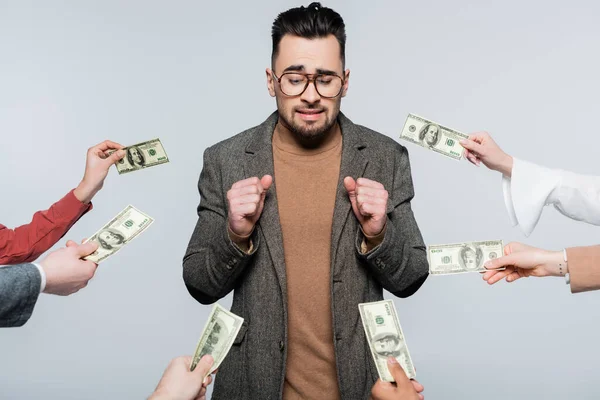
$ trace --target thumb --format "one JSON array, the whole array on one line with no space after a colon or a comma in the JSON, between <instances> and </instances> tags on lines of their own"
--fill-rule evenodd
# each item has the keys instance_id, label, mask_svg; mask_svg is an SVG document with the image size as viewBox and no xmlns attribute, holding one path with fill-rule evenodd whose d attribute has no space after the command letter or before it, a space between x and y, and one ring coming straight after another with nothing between
<instances>
[{"instance_id":1,"label":"thumb","mask_svg":"<svg viewBox=\"0 0 600 400\"><path fill-rule=\"evenodd\" d=\"M93 253L97 250L98 246L98 243L97 243L93 241L83 244L79 245L76 247L76 254L81 258L89 255Z\"/></svg>"},{"instance_id":2,"label":"thumb","mask_svg":"<svg viewBox=\"0 0 600 400\"><path fill-rule=\"evenodd\" d=\"M202 378L199 379L204 379L209 373L210 370L214 363L214 360L212 356L208 354L205 354L200 360L192 373Z\"/></svg>"},{"instance_id":3,"label":"thumb","mask_svg":"<svg viewBox=\"0 0 600 400\"><path fill-rule=\"evenodd\" d=\"M398 362L394 357L389 357L387 363L388 369L395 381L398 387L414 387L410 381L406 375L404 371Z\"/></svg>"},{"instance_id":4,"label":"thumb","mask_svg":"<svg viewBox=\"0 0 600 400\"><path fill-rule=\"evenodd\" d=\"M489 270L499 269L503 267L512 266L518 266L518 254L511 254L494 259L487 261L484 265L485 268Z\"/></svg>"},{"instance_id":5,"label":"thumb","mask_svg":"<svg viewBox=\"0 0 600 400\"><path fill-rule=\"evenodd\" d=\"M359 212L357 203L356 186L357 186L356 182L352 177L348 176L349 177L345 177L343 182L346 190L348 194L353 210L357 218L361 216L360 212Z\"/></svg>"},{"instance_id":6,"label":"thumb","mask_svg":"<svg viewBox=\"0 0 600 400\"><path fill-rule=\"evenodd\" d=\"M270 175L264 175L261 179L260 181L263 188L265 192L263 192L263 194L269 189L272 184L273 180L272 176Z\"/></svg>"},{"instance_id":7,"label":"thumb","mask_svg":"<svg viewBox=\"0 0 600 400\"><path fill-rule=\"evenodd\" d=\"M117 162L122 159L125 155L127 153L123 150L121 149L116 151L115 151L109 155L106 159L107 164L113 164Z\"/></svg>"}]
</instances>

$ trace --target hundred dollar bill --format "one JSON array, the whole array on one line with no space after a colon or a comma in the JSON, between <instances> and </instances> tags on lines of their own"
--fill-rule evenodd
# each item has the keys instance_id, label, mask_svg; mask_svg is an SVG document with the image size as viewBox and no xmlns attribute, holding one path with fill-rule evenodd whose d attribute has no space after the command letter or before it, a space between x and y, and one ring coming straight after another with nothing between
<instances>
[{"instance_id":1,"label":"hundred dollar bill","mask_svg":"<svg viewBox=\"0 0 600 400\"><path fill-rule=\"evenodd\" d=\"M126 154L120 161L116 163L116 167L119 174L122 174L135 171L169 162L168 157L159 138L123 148Z\"/></svg>"},{"instance_id":2,"label":"hundred dollar bill","mask_svg":"<svg viewBox=\"0 0 600 400\"><path fill-rule=\"evenodd\" d=\"M399 138L409 141L425 148L442 154L456 160L462 160L464 153L464 149L459 142L462 139L467 139L468 135L459 132L426 119L413 114L409 114Z\"/></svg>"},{"instance_id":3,"label":"hundred dollar bill","mask_svg":"<svg viewBox=\"0 0 600 400\"><path fill-rule=\"evenodd\" d=\"M387 365L387 361L388 357L393 356L401 366L409 379L415 378L416 374L397 315L393 301L389 300L377 301L379 302L363 303L359 303L359 310L368 342L380 377L382 381L394 382L394 378L389 371Z\"/></svg>"},{"instance_id":4,"label":"hundred dollar bill","mask_svg":"<svg viewBox=\"0 0 600 400\"><path fill-rule=\"evenodd\" d=\"M203 330L190 365L190 371L194 370L200 360L204 355L209 354L213 357L214 363L207 376L216 370L225 358L229 351L244 321L244 319L236 315L216 303L213 307L207 323Z\"/></svg>"},{"instance_id":5,"label":"hundred dollar bill","mask_svg":"<svg viewBox=\"0 0 600 400\"><path fill-rule=\"evenodd\" d=\"M98 243L98 249L93 253L83 259L99 263L114 254L149 227L154 221L154 219L130 205L129 205L109 222L105 225L91 237L84 242L94 241Z\"/></svg>"},{"instance_id":6,"label":"hundred dollar bill","mask_svg":"<svg viewBox=\"0 0 600 400\"><path fill-rule=\"evenodd\" d=\"M435 245L427 246L427 254L429 265L429 272L433 275L441 275L472 272L484 272L488 270L483 266L486 261L502 256L504 247L502 240L494 240L492 241L485 241ZM499 269L505 269L504 267Z\"/></svg>"}]
</instances>

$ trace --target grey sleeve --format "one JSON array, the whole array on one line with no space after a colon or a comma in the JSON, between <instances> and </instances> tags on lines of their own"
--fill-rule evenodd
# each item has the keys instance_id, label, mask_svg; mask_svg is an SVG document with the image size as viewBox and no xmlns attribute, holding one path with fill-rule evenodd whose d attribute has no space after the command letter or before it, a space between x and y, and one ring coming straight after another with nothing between
<instances>
[{"instance_id":1,"label":"grey sleeve","mask_svg":"<svg viewBox=\"0 0 600 400\"><path fill-rule=\"evenodd\" d=\"M426 248L420 231L411 208L411 201L414 196L414 191L408 154L407 150L399 145L395 157L395 166L393 186L389 192L389 200L392 204L392 211L388 213L388 219L383 240L380 244L366 253L361 253L361 246L364 236L359 228L358 230L355 245L358 256L366 261L375 277L385 289L399 297L407 297L415 293L427 278L429 269L426 254Z\"/></svg>"},{"instance_id":2,"label":"grey sleeve","mask_svg":"<svg viewBox=\"0 0 600 400\"><path fill-rule=\"evenodd\" d=\"M250 238L253 244L251 253L245 253L230 240L227 230L227 214L226 195L223 191L220 175L220 165L212 159L211 148L204 151L203 167L200 177L198 187L201 199L198 208L198 218L197 223L188 245L183 261L183 278L187 288L191 295L202 304L210 304L227 295L235 286L237 281L260 245L256 229Z\"/></svg>"},{"instance_id":3,"label":"grey sleeve","mask_svg":"<svg viewBox=\"0 0 600 400\"><path fill-rule=\"evenodd\" d=\"M32 313L40 293L41 277L39 272L36 266L32 264L20 264L0 268L0 327L16 327L24 325L29 319Z\"/></svg>"}]
</instances>

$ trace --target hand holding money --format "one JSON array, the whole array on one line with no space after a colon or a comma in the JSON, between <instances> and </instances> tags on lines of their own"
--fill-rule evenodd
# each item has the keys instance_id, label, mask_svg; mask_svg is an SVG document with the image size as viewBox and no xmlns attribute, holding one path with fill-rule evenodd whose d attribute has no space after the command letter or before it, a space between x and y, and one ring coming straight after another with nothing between
<instances>
[{"instance_id":1,"label":"hand holding money","mask_svg":"<svg viewBox=\"0 0 600 400\"><path fill-rule=\"evenodd\" d=\"M512 172L513 159L499 147L487 132L480 132L470 135L468 139L461 140L460 144L466 149L465 156L472 164L479 166L482 161L485 166L492 170L500 172L504 175L510 177Z\"/></svg>"},{"instance_id":2,"label":"hand holding money","mask_svg":"<svg viewBox=\"0 0 600 400\"><path fill-rule=\"evenodd\" d=\"M41 261L40 265L44 272L46 277L46 281L44 293L66 296L75 293L87 285L88 281L94 276L97 266L96 264L90 261L84 261L81 258L94 252L97 248L97 243L90 243L78 245L70 240L65 248L52 252Z\"/></svg>"},{"instance_id":3,"label":"hand holding money","mask_svg":"<svg viewBox=\"0 0 600 400\"><path fill-rule=\"evenodd\" d=\"M361 226L366 236L375 236L382 232L385 226L387 219L386 208L387 210L388 193L382 184L378 182L364 178L359 178L355 181L351 176L344 179L344 185L350 199L353 211Z\"/></svg>"},{"instance_id":4,"label":"hand holding money","mask_svg":"<svg viewBox=\"0 0 600 400\"><path fill-rule=\"evenodd\" d=\"M173 359L165 371L153 394L150 396L149 400L171 400L175 399L182 400L192 400L205 399L206 391L206 387L212 382L212 378L209 373L214 361L210 355L205 355L199 362L197 368L193 371L189 371L189 365L191 360L191 356L184 356Z\"/></svg>"},{"instance_id":5,"label":"hand holding money","mask_svg":"<svg viewBox=\"0 0 600 400\"><path fill-rule=\"evenodd\" d=\"M420 393L425 389L422 385L414 380L410 380L398 362L392 357L388 357L388 370L393 377L395 382L396 383L386 382L379 379L373 387L371 392L372 400L424 400L424 396Z\"/></svg>"},{"instance_id":6,"label":"hand holding money","mask_svg":"<svg viewBox=\"0 0 600 400\"><path fill-rule=\"evenodd\" d=\"M228 213L229 229L235 234L241 237L245 237L251 234L257 221L261 216L267 191L270 187L273 181L271 175L264 175L261 179L254 177L239 181L233 184L231 188L227 193L228 205Z\"/></svg>"},{"instance_id":7,"label":"hand holding money","mask_svg":"<svg viewBox=\"0 0 600 400\"><path fill-rule=\"evenodd\" d=\"M82 180L73 193L78 200L85 204L89 203L97 192L102 188L105 179L111 166L123 158L125 154L124 150L119 150L124 146L111 141L107 140L97 145L92 147L87 151L86 166L84 176Z\"/></svg>"},{"instance_id":8,"label":"hand holding money","mask_svg":"<svg viewBox=\"0 0 600 400\"><path fill-rule=\"evenodd\" d=\"M564 255L562 251L549 251L533 247L520 243L513 242L508 244L504 249L505 256L486 262L485 267L489 269L506 268L504 271L491 270L486 272L483 277L489 284L493 284L505 278L507 282L512 282L523 277L536 276L534 277L557 276L564 276L568 271L568 266L564 259Z\"/></svg>"}]
</instances>

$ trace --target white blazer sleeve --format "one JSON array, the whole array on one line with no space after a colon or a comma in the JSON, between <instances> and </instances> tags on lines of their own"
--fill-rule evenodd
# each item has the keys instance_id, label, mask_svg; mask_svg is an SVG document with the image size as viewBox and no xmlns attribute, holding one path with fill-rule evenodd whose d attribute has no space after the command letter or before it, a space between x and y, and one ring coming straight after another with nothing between
<instances>
[{"instance_id":1,"label":"white blazer sleeve","mask_svg":"<svg viewBox=\"0 0 600 400\"><path fill-rule=\"evenodd\" d=\"M512 225L519 226L525 235L529 236L535 228L545 205L552 205L564 215L572 219L586 222L596 225L600 225L600 177L576 174L568 171L547 168L525 161L514 158L513 162L512 179L503 175L503 189L505 202Z\"/></svg>"}]
</instances>

